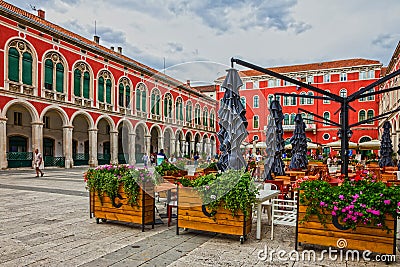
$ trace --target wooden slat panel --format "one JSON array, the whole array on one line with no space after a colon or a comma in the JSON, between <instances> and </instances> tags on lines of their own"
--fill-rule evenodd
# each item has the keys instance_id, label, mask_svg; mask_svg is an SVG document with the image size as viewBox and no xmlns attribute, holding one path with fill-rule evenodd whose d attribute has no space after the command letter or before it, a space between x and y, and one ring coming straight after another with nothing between
<instances>
[{"instance_id":1,"label":"wooden slat panel","mask_svg":"<svg viewBox=\"0 0 400 267\"><path fill-rule=\"evenodd\" d=\"M183 220L179 220L179 216L178 219L178 226L182 228L187 228L197 230L213 232L221 233L241 236L243 233L243 224L240 226L236 226L219 225L214 223L200 222L196 222ZM250 231L246 233L247 235Z\"/></svg>"}]
</instances>

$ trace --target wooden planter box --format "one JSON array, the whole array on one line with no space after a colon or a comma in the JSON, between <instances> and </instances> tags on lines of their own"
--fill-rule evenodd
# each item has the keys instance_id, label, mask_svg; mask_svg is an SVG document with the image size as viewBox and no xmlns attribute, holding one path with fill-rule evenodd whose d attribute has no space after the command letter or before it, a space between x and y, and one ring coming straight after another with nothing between
<instances>
[{"instance_id":1,"label":"wooden planter box","mask_svg":"<svg viewBox=\"0 0 400 267\"><path fill-rule=\"evenodd\" d=\"M141 224L143 232L145 224L151 224L154 230L155 218L155 209L154 186L148 186L144 189L140 188L140 192L138 197L137 204L132 206L128 204L128 200L122 186L120 186L117 197L113 200L104 193L102 197L102 203L100 200L97 192L90 192L90 217L95 216L97 224L101 220L104 222L108 220L113 220L138 224Z\"/></svg>"},{"instance_id":2,"label":"wooden planter box","mask_svg":"<svg viewBox=\"0 0 400 267\"><path fill-rule=\"evenodd\" d=\"M361 225L357 227L355 231L350 229L346 230L339 230L331 221L332 216L328 215L326 228L321 224L316 216L311 217L309 221L301 223L301 221L305 215L307 206L299 205L296 229L296 251L298 248L298 244L310 244L337 248L338 246L339 239L344 239L347 244L346 249L357 250L369 250L376 253L385 254L396 254L396 221L391 216L387 216L386 220L386 224L391 231L390 234L378 227Z\"/></svg>"},{"instance_id":3,"label":"wooden planter box","mask_svg":"<svg viewBox=\"0 0 400 267\"><path fill-rule=\"evenodd\" d=\"M244 215L240 212L237 216L233 217L231 211L220 207L214 217L211 217L206 209L202 204L202 200L198 192L192 188L183 188L178 188L178 201L177 234L179 234L179 228L184 228L219 233L240 236L241 243L243 243L247 236L251 231L252 222L251 213L251 209L249 212L249 218L245 219Z\"/></svg>"}]
</instances>

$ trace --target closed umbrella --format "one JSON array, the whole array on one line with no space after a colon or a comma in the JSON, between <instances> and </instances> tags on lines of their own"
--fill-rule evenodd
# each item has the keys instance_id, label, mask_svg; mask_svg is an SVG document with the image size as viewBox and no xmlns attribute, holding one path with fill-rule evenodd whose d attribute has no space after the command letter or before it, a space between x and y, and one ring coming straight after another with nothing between
<instances>
[{"instance_id":1,"label":"closed umbrella","mask_svg":"<svg viewBox=\"0 0 400 267\"><path fill-rule=\"evenodd\" d=\"M389 121L385 121L383 127L383 131L380 150L380 154L379 165L380 167L395 166L393 161L392 159L393 149L391 139L391 125Z\"/></svg>"},{"instance_id":2,"label":"closed umbrella","mask_svg":"<svg viewBox=\"0 0 400 267\"><path fill-rule=\"evenodd\" d=\"M222 85L225 90L218 113L220 131L216 134L220 142L220 148L221 156L217 164L218 168L223 171L230 169L240 170L246 166L246 164L239 147L248 135L246 128L248 123L245 116L245 108L240 100L239 89L243 84L237 71L234 68L227 70L227 75Z\"/></svg>"},{"instance_id":3,"label":"closed umbrella","mask_svg":"<svg viewBox=\"0 0 400 267\"><path fill-rule=\"evenodd\" d=\"M265 158L264 165L264 172L262 177L264 180L267 179L272 179L271 172L271 168L275 160L275 155L277 151L277 139L275 121L272 116L273 115L269 115L268 118L268 123L266 133L266 152L267 154Z\"/></svg>"},{"instance_id":4,"label":"closed umbrella","mask_svg":"<svg viewBox=\"0 0 400 267\"><path fill-rule=\"evenodd\" d=\"M306 125L303 121L301 114L296 114L295 119L295 128L293 134L293 135L290 140L290 142L292 146L292 157L289 166L290 169L303 169L307 168L307 166L308 162L306 152L307 154L307 140L305 132Z\"/></svg>"}]
</instances>

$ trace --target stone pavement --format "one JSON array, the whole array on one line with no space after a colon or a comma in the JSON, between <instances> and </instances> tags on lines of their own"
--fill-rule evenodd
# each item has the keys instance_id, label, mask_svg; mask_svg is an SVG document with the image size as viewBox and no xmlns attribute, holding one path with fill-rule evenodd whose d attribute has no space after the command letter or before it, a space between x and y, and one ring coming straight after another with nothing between
<instances>
[{"instance_id":1,"label":"stone pavement","mask_svg":"<svg viewBox=\"0 0 400 267\"><path fill-rule=\"evenodd\" d=\"M264 226L262 240L255 240L255 224L253 224L253 230L245 244L241 245L237 237L181 230L178 237L174 225L168 228L164 218L164 224L156 225L154 230L148 225L143 233L139 225L111 222L96 224L95 218L89 219L89 199L82 176L85 168L76 168L72 169L47 169L44 177L36 178L33 170L26 169L6 170L0 172L0 266L186 266L336 266L384 266L384 263L348 261L342 260L331 261L327 258L316 262L279 260L277 257L272 260L259 258L261 250L282 249L288 252L294 250L294 227L276 227L276 235L274 240L270 241L270 226ZM158 202L157 207L161 213L165 211L164 205ZM390 266L400 265L395 263Z\"/></svg>"}]
</instances>

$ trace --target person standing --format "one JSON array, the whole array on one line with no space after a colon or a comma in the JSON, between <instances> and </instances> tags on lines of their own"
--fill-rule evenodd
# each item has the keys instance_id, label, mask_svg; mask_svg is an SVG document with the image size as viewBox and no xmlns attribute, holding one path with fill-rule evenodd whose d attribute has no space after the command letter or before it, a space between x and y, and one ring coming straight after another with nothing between
<instances>
[{"instance_id":1,"label":"person standing","mask_svg":"<svg viewBox=\"0 0 400 267\"><path fill-rule=\"evenodd\" d=\"M39 153L38 149L35 149L34 161L34 165L36 172L36 177L39 177L39 172L42 178L44 174L40 168L42 167L43 160L42 155L43 154Z\"/></svg>"},{"instance_id":2,"label":"person standing","mask_svg":"<svg viewBox=\"0 0 400 267\"><path fill-rule=\"evenodd\" d=\"M144 162L144 167L146 167L147 169L148 165L148 160L149 158L147 154L144 154L142 158L142 159Z\"/></svg>"}]
</instances>

